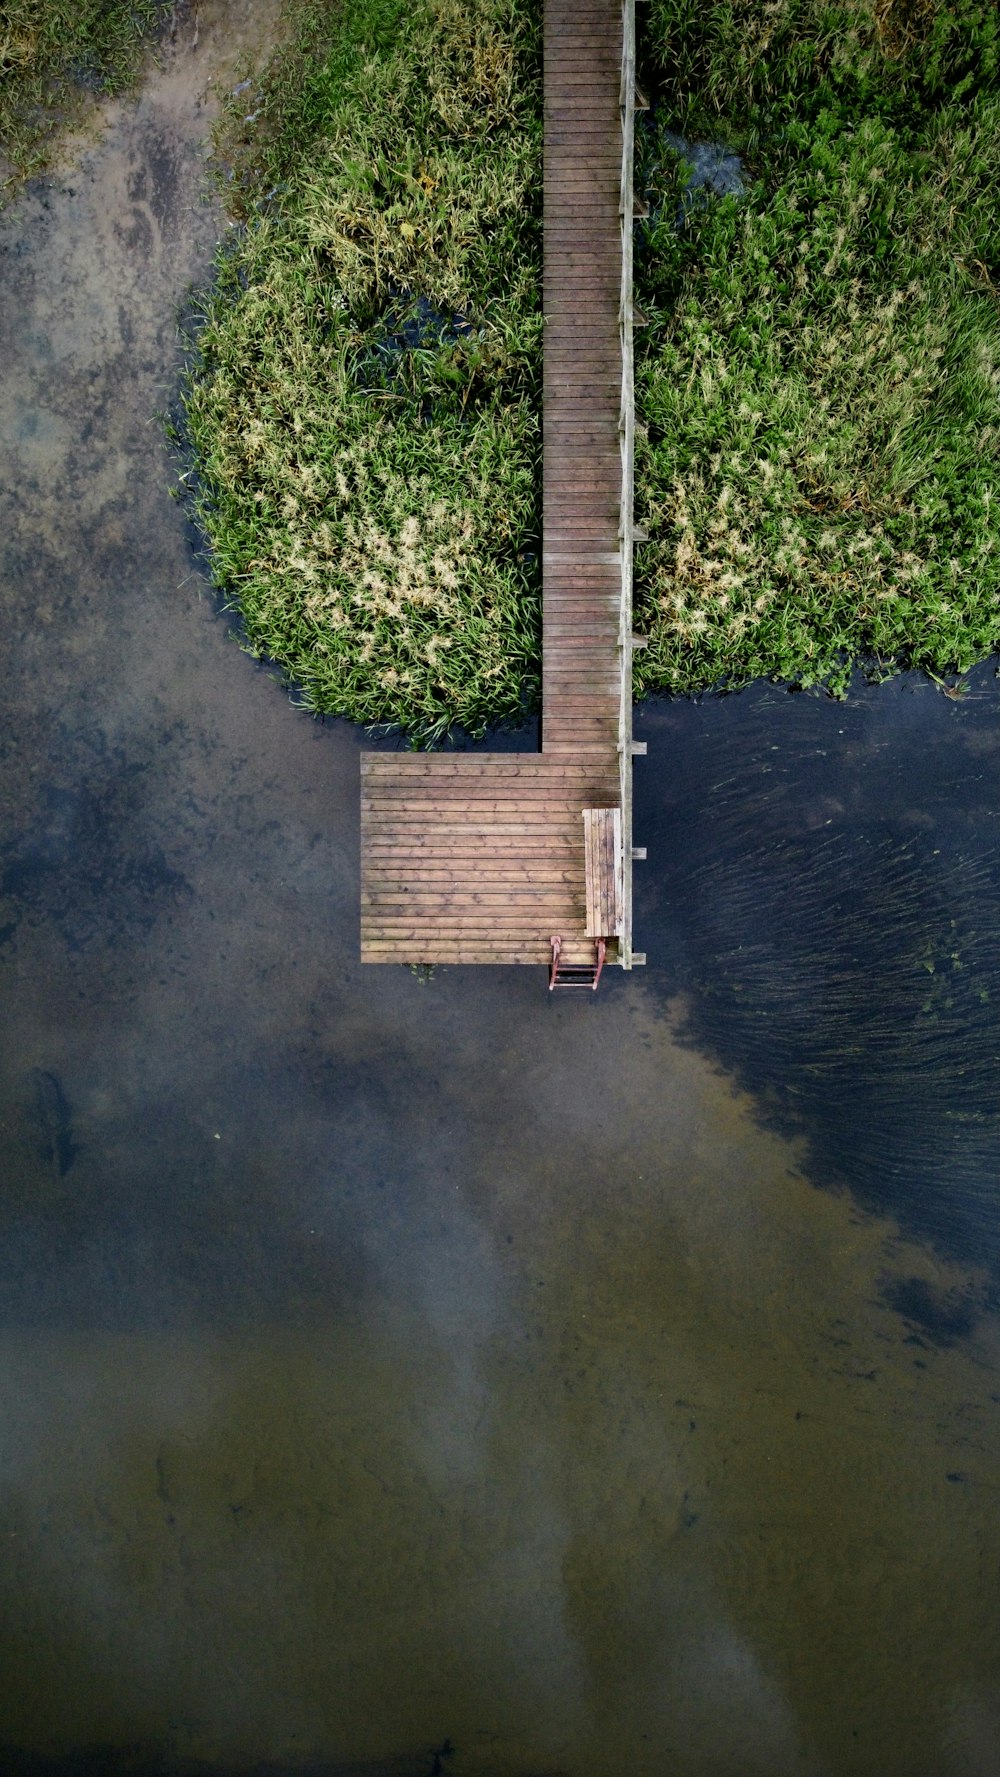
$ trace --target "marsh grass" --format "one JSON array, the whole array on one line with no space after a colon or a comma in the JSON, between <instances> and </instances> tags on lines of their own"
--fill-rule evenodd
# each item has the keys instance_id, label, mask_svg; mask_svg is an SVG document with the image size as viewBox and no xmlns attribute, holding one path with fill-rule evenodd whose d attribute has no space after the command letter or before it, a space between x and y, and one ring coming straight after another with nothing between
<instances>
[{"instance_id":1,"label":"marsh grass","mask_svg":"<svg viewBox=\"0 0 1000 1777\"><path fill-rule=\"evenodd\" d=\"M712 0L649 0L644 53L658 103L639 154L653 215L637 234L640 306L653 317L638 358L637 512L651 536L636 563L637 619L652 641L636 664L636 692L734 687L759 677L844 692L855 665L876 676L916 665L943 679L1000 645L997 491L1000 462L1000 98L996 10L980 0ZM423 741L520 715L537 700L539 674L541 9L531 0L346 0L334 19L326 0L297 0L294 30L268 68L237 83L218 136L230 205L240 222L205 304L185 404L191 480L222 595L241 614L244 645L279 666L308 709L401 728ZM678 211L683 171L665 135L730 141L748 167L747 193Z\"/></svg>"},{"instance_id":2,"label":"marsh grass","mask_svg":"<svg viewBox=\"0 0 1000 1777\"><path fill-rule=\"evenodd\" d=\"M995 11L979 4L774 3L695 6L685 0L652 0L650 29L666 128L726 139L746 154L755 181L747 194L690 210L682 232L673 229L682 170L654 128L645 137L645 170L655 209L640 241L641 305L655 316L637 371L637 403L643 422L637 457L638 512L650 533L637 572L640 619L653 640L637 672L637 690L735 686L760 676L843 691L857 662L878 676L906 664L940 674L963 671L1000 644L1000 552L996 509L1000 476L1000 98Z\"/></svg>"},{"instance_id":3,"label":"marsh grass","mask_svg":"<svg viewBox=\"0 0 1000 1777\"><path fill-rule=\"evenodd\" d=\"M31 0L2 0L0 7L0 204L20 179L44 166L54 130L78 114L86 93L95 89L112 94L126 86L135 72L139 43L165 13L163 0Z\"/></svg>"},{"instance_id":4,"label":"marsh grass","mask_svg":"<svg viewBox=\"0 0 1000 1777\"><path fill-rule=\"evenodd\" d=\"M241 614L245 644L255 655L277 662L307 708L374 724L395 724L427 742L460 725L473 733L536 702L539 646L538 515L540 329L538 223L540 201L539 46L531 9L514 0L438 0L406 7L390 3L345 8L321 44L316 12L304 12L296 39L246 92L265 129L254 139L231 110L221 136L245 230L219 263L217 282L203 310L186 398L186 423L197 469L197 502L219 585Z\"/></svg>"}]
</instances>

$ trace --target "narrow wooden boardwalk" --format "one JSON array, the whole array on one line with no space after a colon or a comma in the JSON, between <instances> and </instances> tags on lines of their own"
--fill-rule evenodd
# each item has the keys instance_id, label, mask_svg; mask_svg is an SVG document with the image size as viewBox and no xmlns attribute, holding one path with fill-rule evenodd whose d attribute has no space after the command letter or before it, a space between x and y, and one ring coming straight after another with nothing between
<instances>
[{"instance_id":1,"label":"narrow wooden boardwalk","mask_svg":"<svg viewBox=\"0 0 1000 1777\"><path fill-rule=\"evenodd\" d=\"M543 701L541 754L363 754L362 759L362 959L370 962L548 963L553 935L561 936L563 961L583 965L595 958L595 934L589 928L584 810L620 810L612 825L622 851L616 865L620 905L590 896L614 930L604 933L608 961L633 966L631 926L631 807L632 337L631 269L634 30L632 0L545 0L544 29Z\"/></svg>"}]
</instances>

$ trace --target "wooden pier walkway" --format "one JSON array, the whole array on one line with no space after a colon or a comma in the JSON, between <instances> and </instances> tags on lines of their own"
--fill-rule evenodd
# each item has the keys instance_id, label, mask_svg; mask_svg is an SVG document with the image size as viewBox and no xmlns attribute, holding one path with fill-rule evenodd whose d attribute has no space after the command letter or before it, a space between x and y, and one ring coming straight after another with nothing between
<instances>
[{"instance_id":1,"label":"wooden pier walkway","mask_svg":"<svg viewBox=\"0 0 1000 1777\"><path fill-rule=\"evenodd\" d=\"M646 959L632 950L632 699L632 310L633 130L635 104L634 0L544 0L543 706L541 754L363 754L362 759L362 959L370 962L548 964L558 935L563 965L587 967L602 939L607 961L628 968Z\"/></svg>"}]
</instances>

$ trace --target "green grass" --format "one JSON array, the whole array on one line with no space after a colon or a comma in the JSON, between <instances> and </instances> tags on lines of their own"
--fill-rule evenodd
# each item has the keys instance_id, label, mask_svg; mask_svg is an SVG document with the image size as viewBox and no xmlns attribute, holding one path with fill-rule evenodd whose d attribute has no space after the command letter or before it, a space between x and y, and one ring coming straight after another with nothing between
<instances>
[{"instance_id":1,"label":"green grass","mask_svg":"<svg viewBox=\"0 0 1000 1777\"><path fill-rule=\"evenodd\" d=\"M124 88L135 73L139 43L163 12L164 0L2 0L0 7L0 204L22 178L44 166L55 129L78 113L85 93L96 89L110 94Z\"/></svg>"},{"instance_id":2,"label":"green grass","mask_svg":"<svg viewBox=\"0 0 1000 1777\"><path fill-rule=\"evenodd\" d=\"M842 692L857 665L878 676L914 664L939 676L962 670L1000 645L1000 554L996 513L1000 436L1000 98L996 11L979 0L705 0L649 0L644 57L657 107L639 157L654 213L637 234L640 306L653 318L638 361L637 513L651 535L636 560L637 623L652 639L636 666L636 692L738 686L760 676ZM424 741L517 715L537 700L539 675L541 10L534 0L349 0L340 8L299 0L296 30L282 52L230 104L221 137L231 207L243 224L206 301L186 402L194 493L220 587L241 618L245 646L279 665L307 708L400 727ZM674 230L682 171L659 131L732 142L750 169L746 196L711 202Z\"/></svg>"},{"instance_id":3,"label":"green grass","mask_svg":"<svg viewBox=\"0 0 1000 1777\"><path fill-rule=\"evenodd\" d=\"M334 35L317 42L317 14L305 13L297 37L250 95L264 130L241 135L238 115L230 114L224 135L246 232L220 262L186 396L186 417L198 474L198 502L218 582L241 614L246 646L280 665L306 707L372 724L398 724L424 740L517 714L537 700L539 637L539 45L531 10L516 0L384 0L380 6L344 6Z\"/></svg>"},{"instance_id":4,"label":"green grass","mask_svg":"<svg viewBox=\"0 0 1000 1777\"><path fill-rule=\"evenodd\" d=\"M639 552L638 621L653 641L637 670L637 690L735 686L760 676L843 691L856 664L879 676L906 664L940 674L964 670L1000 645L1000 272L1000 88L997 76L997 16L992 6L779 0L768 7L651 0L651 48L662 76L660 114L680 134L726 140L745 152L754 182L746 197L711 201L675 232L680 168L653 130L643 151L655 216L640 241L641 305L655 317L637 369L637 403L643 422L637 458L637 504L652 541Z\"/></svg>"}]
</instances>

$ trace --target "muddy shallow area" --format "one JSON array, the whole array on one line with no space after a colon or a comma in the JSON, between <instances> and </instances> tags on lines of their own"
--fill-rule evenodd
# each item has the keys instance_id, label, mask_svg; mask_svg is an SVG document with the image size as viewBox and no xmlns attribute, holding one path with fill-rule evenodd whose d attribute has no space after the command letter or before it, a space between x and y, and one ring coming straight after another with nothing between
<instances>
[{"instance_id":1,"label":"muddy shallow area","mask_svg":"<svg viewBox=\"0 0 1000 1777\"><path fill-rule=\"evenodd\" d=\"M997 684L986 668L958 703L925 684L859 693L846 708L763 689L742 700L643 709L636 928L651 966L589 998L550 999L534 970L363 970L358 962L358 733L309 721L226 637L177 504L156 411L170 404L179 363L173 314L225 225L202 180L209 86L273 20L248 3L201 13L198 50L182 31L135 103L118 105L75 164L29 189L0 230L7 720L2 745L0 1342L0 1748L10 1771L320 1770L361 1776L637 1777L988 1777L1000 1770L996 1014Z\"/></svg>"}]
</instances>

